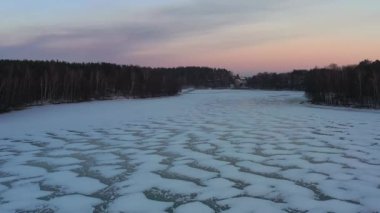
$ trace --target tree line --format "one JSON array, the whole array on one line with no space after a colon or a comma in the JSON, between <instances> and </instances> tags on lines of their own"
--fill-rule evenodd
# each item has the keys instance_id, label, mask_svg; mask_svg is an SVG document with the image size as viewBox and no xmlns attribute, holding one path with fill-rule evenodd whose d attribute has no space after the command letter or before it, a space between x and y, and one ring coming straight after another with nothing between
<instances>
[{"instance_id":1,"label":"tree line","mask_svg":"<svg viewBox=\"0 0 380 213\"><path fill-rule=\"evenodd\" d=\"M143 98L174 95L178 93L182 87L190 86L199 87L228 87L232 81L232 73L224 69L215 69L204 67L153 68L147 67L120 65L105 63L70 63L58 61L3 60L0 60L0 111L6 111L21 107L46 103L58 103L77 102L98 99L108 99L116 96L120 96L130 98Z\"/></svg>"},{"instance_id":2,"label":"tree line","mask_svg":"<svg viewBox=\"0 0 380 213\"><path fill-rule=\"evenodd\" d=\"M340 67L335 65L331 65L325 68L317 68L313 69L306 75L305 82L306 87L305 90L306 94L313 103L333 105L350 106L356 106L372 108L380 108L380 61L370 62L372 61L365 60L356 65Z\"/></svg>"},{"instance_id":3,"label":"tree line","mask_svg":"<svg viewBox=\"0 0 380 213\"><path fill-rule=\"evenodd\" d=\"M258 74L251 77L247 78L247 85L245 85L249 88L257 89L278 90L304 90L305 88L305 83L304 85L306 73L309 71L305 70L294 70L293 72L285 73L258 73Z\"/></svg>"},{"instance_id":4,"label":"tree line","mask_svg":"<svg viewBox=\"0 0 380 213\"><path fill-rule=\"evenodd\" d=\"M0 111L6 111L21 107L46 103L61 103L113 98L117 96L132 98L142 98L175 95L184 87L211 88L226 88L233 84L236 77L229 70L200 67L157 68L121 65L106 63L70 63L58 61L1 60L0 61ZM287 73L260 73L246 79L247 88L278 90L295 90L304 91L312 103L335 105L380 108L380 61L373 62L366 60L356 65L340 67L336 65L308 70L297 70Z\"/></svg>"},{"instance_id":5,"label":"tree line","mask_svg":"<svg viewBox=\"0 0 380 213\"><path fill-rule=\"evenodd\" d=\"M296 90L305 91L305 93L312 103L321 104L345 106L350 106L376 108L380 108L380 61L377 60L373 62L365 60L356 65L353 65L340 67L334 64L323 68L316 68L309 70L296 70L292 72L279 74L275 73L260 73L251 77L247 78L247 85L249 88L262 89L285 90Z\"/></svg>"}]
</instances>

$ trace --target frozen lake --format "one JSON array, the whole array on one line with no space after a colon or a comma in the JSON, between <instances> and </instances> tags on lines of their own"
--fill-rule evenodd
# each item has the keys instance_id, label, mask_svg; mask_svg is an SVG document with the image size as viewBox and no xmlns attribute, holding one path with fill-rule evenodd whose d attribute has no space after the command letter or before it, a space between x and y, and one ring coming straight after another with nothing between
<instances>
[{"instance_id":1,"label":"frozen lake","mask_svg":"<svg viewBox=\"0 0 380 213\"><path fill-rule=\"evenodd\" d=\"M177 97L140 100L119 100L44 106L0 115L0 212L200 212L375 212L380 210L380 115L378 111L320 107L299 103L306 100L301 92L278 92L223 90L197 90Z\"/></svg>"}]
</instances>

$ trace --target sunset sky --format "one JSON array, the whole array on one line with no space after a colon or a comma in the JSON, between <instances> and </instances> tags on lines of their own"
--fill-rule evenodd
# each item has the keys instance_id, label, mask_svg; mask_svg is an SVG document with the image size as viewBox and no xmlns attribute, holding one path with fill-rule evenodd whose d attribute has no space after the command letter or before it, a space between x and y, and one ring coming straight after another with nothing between
<instances>
[{"instance_id":1,"label":"sunset sky","mask_svg":"<svg viewBox=\"0 0 380 213\"><path fill-rule=\"evenodd\" d=\"M336 63L342 65L356 63L364 59L380 59L380 1L375 0L163 0L9 0L0 0L0 59L40 59L47 60L54 59L79 62L96 62L100 61L124 64L133 64L147 66L163 66L167 67L195 65L227 68L237 73L251 73L263 71L287 71L297 68L309 68Z\"/></svg>"}]
</instances>

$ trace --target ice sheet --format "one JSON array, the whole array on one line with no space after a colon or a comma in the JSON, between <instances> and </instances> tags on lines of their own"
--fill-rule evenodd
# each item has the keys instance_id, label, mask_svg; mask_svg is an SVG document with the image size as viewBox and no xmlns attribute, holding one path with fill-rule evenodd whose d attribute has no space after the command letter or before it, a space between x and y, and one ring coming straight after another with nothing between
<instances>
[{"instance_id":1,"label":"ice sheet","mask_svg":"<svg viewBox=\"0 0 380 213\"><path fill-rule=\"evenodd\" d=\"M375 212L380 210L378 199L380 195L380 115L379 111L323 107L301 104L305 99L301 92L281 92L226 90L195 90L176 97L139 100L118 100L43 106L0 115L0 212L30 211L35 212L53 211L62 212L218 212Z\"/></svg>"}]
</instances>

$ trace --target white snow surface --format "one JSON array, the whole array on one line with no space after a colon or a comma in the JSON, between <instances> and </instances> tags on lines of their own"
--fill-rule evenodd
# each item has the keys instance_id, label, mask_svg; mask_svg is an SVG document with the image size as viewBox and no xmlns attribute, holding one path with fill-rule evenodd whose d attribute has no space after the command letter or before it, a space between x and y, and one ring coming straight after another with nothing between
<instances>
[{"instance_id":1,"label":"white snow surface","mask_svg":"<svg viewBox=\"0 0 380 213\"><path fill-rule=\"evenodd\" d=\"M380 212L380 111L315 106L300 103L306 101L302 92L245 91L241 90L193 90L176 97L135 100L96 101L84 103L40 106L0 115L0 212L206 212Z\"/></svg>"}]
</instances>

